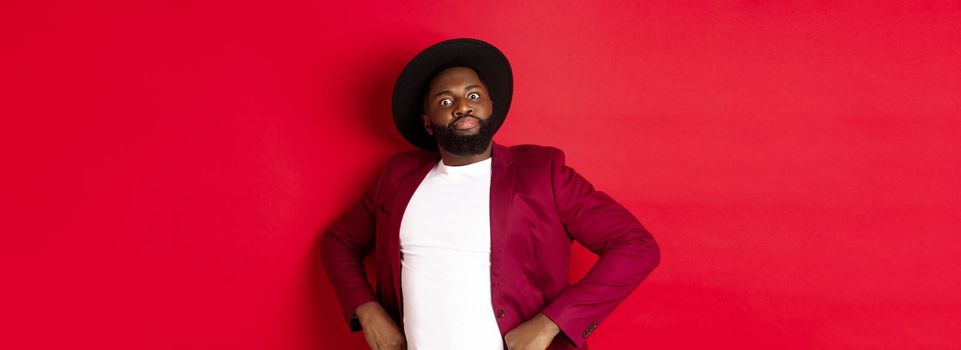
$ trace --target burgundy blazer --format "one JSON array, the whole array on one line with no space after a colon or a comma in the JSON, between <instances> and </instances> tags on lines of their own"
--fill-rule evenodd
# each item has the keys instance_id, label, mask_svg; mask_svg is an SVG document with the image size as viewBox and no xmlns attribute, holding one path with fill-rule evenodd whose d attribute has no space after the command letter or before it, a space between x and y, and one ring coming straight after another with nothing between
<instances>
[{"instance_id":1,"label":"burgundy blazer","mask_svg":"<svg viewBox=\"0 0 961 350\"><path fill-rule=\"evenodd\" d=\"M494 142L492 146L492 165L490 189L491 279L492 309L502 335L541 312L557 324L561 330L548 349L587 348L586 340L598 326L649 274L660 262L659 248L652 236L630 212L604 192L597 190L584 178L565 164L565 153L556 147L533 145L504 146ZM353 332L362 330L354 312L358 306L369 301L378 301L403 330L403 296L401 291L399 229L408 202L423 179L440 158L439 153L416 149L395 154L389 161L372 187L326 231L321 243L324 264L342 308L344 318ZM582 280L570 285L568 279L571 245L575 240L600 257ZM369 284L363 261L373 248L375 253L376 290Z\"/></svg>"}]
</instances>

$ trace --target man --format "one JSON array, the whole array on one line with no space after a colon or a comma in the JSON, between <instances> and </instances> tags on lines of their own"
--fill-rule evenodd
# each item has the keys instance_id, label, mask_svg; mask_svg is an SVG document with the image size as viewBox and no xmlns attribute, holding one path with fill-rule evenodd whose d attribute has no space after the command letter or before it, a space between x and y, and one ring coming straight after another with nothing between
<instances>
[{"instance_id":1,"label":"man","mask_svg":"<svg viewBox=\"0 0 961 350\"><path fill-rule=\"evenodd\" d=\"M586 339L659 263L659 249L652 236L630 212L566 165L564 153L558 148L534 145L502 146L491 139L505 120L512 96L512 74L508 61L498 49L483 41L463 38L441 42L419 53L400 74L393 96L394 122L405 138L420 149L399 153L391 158L372 187L367 190L362 199L332 225L321 241L325 266L352 332L362 330L371 349L587 349ZM571 286L568 282L569 249L574 239L600 257L585 277ZM362 261L373 248L376 260L376 291L370 286Z\"/></svg>"}]
</instances>

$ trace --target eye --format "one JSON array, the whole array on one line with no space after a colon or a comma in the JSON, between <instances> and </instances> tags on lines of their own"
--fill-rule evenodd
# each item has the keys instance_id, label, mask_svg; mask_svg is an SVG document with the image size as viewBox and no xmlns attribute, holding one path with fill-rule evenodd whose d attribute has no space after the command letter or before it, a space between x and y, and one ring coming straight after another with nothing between
<instances>
[{"instance_id":1,"label":"eye","mask_svg":"<svg viewBox=\"0 0 961 350\"><path fill-rule=\"evenodd\" d=\"M448 106L452 104L452 100L448 98L444 98L446 99L442 99L439 103L443 106Z\"/></svg>"},{"instance_id":2,"label":"eye","mask_svg":"<svg viewBox=\"0 0 961 350\"><path fill-rule=\"evenodd\" d=\"M472 100L476 100L480 98L480 94L475 92L471 92L473 93L468 94L468 98Z\"/></svg>"}]
</instances>

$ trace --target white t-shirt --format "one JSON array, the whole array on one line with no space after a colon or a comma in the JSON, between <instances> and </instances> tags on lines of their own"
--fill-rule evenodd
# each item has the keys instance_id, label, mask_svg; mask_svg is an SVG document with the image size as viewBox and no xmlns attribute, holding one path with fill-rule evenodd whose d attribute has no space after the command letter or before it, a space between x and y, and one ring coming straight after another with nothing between
<instances>
[{"instance_id":1,"label":"white t-shirt","mask_svg":"<svg viewBox=\"0 0 961 350\"><path fill-rule=\"evenodd\" d=\"M403 216L400 228L400 247L402 255L402 284L405 331L409 350L444 350L448 349L503 350L503 343L492 307L490 277L490 222L489 201L492 157L482 161L462 166L446 166L441 159L423 180L410 200Z\"/></svg>"}]
</instances>

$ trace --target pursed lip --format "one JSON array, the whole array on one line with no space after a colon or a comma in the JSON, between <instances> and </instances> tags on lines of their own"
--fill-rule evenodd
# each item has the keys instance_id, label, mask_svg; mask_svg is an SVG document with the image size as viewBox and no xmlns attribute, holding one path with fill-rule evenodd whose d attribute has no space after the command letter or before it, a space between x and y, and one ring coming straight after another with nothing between
<instances>
[{"instance_id":1,"label":"pursed lip","mask_svg":"<svg viewBox=\"0 0 961 350\"><path fill-rule=\"evenodd\" d=\"M452 122L450 128L454 130L467 130L471 129L480 125L480 119L473 116L464 116ZM476 124L472 126L467 128L461 129L456 127L457 124L463 120L469 118L473 118Z\"/></svg>"}]
</instances>

